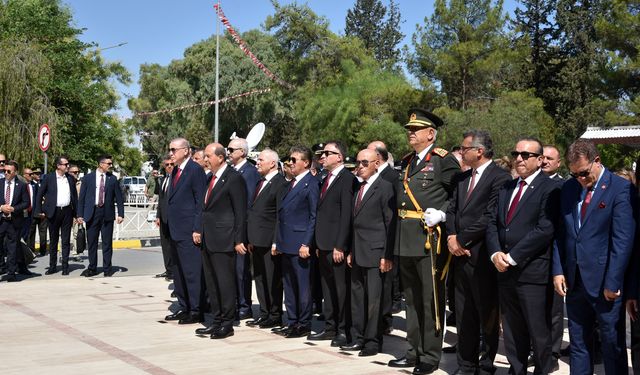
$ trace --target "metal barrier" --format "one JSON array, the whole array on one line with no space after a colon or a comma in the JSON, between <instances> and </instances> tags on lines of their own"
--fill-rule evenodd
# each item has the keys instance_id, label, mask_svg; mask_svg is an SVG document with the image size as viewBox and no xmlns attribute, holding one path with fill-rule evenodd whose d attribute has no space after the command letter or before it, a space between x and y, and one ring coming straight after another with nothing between
<instances>
[{"instance_id":1,"label":"metal barrier","mask_svg":"<svg viewBox=\"0 0 640 375\"><path fill-rule=\"evenodd\" d=\"M120 224L116 224L114 230L114 240L127 239L137 239L145 237L154 237L159 235L159 230L155 223L157 202L148 202L146 197L143 194L143 199L136 197L131 197L125 204L125 216L124 221Z\"/></svg>"}]
</instances>

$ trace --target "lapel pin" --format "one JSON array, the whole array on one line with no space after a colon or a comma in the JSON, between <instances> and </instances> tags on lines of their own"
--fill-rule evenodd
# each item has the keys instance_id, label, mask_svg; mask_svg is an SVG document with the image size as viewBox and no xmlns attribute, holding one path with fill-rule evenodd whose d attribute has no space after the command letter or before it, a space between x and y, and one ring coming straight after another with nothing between
<instances>
[{"instance_id":1,"label":"lapel pin","mask_svg":"<svg viewBox=\"0 0 640 375\"><path fill-rule=\"evenodd\" d=\"M605 190L606 189L606 185L604 183L601 187L602 190Z\"/></svg>"},{"instance_id":2,"label":"lapel pin","mask_svg":"<svg viewBox=\"0 0 640 375\"><path fill-rule=\"evenodd\" d=\"M603 201L600 202L598 207L601 209L605 208L606 206L605 202Z\"/></svg>"}]
</instances>

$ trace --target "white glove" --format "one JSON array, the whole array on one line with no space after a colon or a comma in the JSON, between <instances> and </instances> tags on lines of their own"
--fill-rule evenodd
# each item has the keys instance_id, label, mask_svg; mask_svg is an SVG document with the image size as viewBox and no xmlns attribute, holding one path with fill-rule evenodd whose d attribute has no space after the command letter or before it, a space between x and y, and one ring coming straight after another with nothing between
<instances>
[{"instance_id":1,"label":"white glove","mask_svg":"<svg viewBox=\"0 0 640 375\"><path fill-rule=\"evenodd\" d=\"M438 210L434 208L427 208L423 216L423 218L425 222L428 227L432 227L443 221L445 221L446 217L446 214L442 211Z\"/></svg>"}]
</instances>

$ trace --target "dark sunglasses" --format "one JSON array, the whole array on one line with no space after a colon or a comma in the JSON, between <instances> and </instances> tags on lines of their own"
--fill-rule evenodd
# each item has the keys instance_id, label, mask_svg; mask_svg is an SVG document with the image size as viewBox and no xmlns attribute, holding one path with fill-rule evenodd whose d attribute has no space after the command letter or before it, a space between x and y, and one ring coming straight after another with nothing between
<instances>
[{"instance_id":1,"label":"dark sunglasses","mask_svg":"<svg viewBox=\"0 0 640 375\"><path fill-rule=\"evenodd\" d=\"M108 162L101 162L101 164L105 164L111 166L114 164L112 162L106 163Z\"/></svg>"},{"instance_id":2,"label":"dark sunglasses","mask_svg":"<svg viewBox=\"0 0 640 375\"><path fill-rule=\"evenodd\" d=\"M340 153L338 152L328 150L324 150L320 152L319 155L326 157L328 157L330 155L337 155Z\"/></svg>"},{"instance_id":3,"label":"dark sunglasses","mask_svg":"<svg viewBox=\"0 0 640 375\"><path fill-rule=\"evenodd\" d=\"M366 160L356 160L355 163L356 167L361 164L365 168L369 166L369 164L375 162L375 160L371 161L364 159Z\"/></svg>"},{"instance_id":4,"label":"dark sunglasses","mask_svg":"<svg viewBox=\"0 0 640 375\"><path fill-rule=\"evenodd\" d=\"M5 164L6 160L0 160L0 164Z\"/></svg>"},{"instance_id":5,"label":"dark sunglasses","mask_svg":"<svg viewBox=\"0 0 640 375\"><path fill-rule=\"evenodd\" d=\"M175 153L177 150L186 149L188 148L186 147L180 147L178 148L169 148L169 150L171 153Z\"/></svg>"},{"instance_id":6,"label":"dark sunglasses","mask_svg":"<svg viewBox=\"0 0 640 375\"><path fill-rule=\"evenodd\" d=\"M5 169L4 172L6 174L11 174L14 172L8 169Z\"/></svg>"},{"instance_id":7,"label":"dark sunglasses","mask_svg":"<svg viewBox=\"0 0 640 375\"><path fill-rule=\"evenodd\" d=\"M80 172L78 171L69 171L70 174L77 174Z\"/></svg>"},{"instance_id":8,"label":"dark sunglasses","mask_svg":"<svg viewBox=\"0 0 640 375\"><path fill-rule=\"evenodd\" d=\"M574 178L584 178L588 176L589 176L593 163L592 161L588 169L575 173L569 172L570 176Z\"/></svg>"},{"instance_id":9,"label":"dark sunglasses","mask_svg":"<svg viewBox=\"0 0 640 375\"><path fill-rule=\"evenodd\" d=\"M165 167L170 166L174 166L174 163L165 163Z\"/></svg>"},{"instance_id":10,"label":"dark sunglasses","mask_svg":"<svg viewBox=\"0 0 640 375\"><path fill-rule=\"evenodd\" d=\"M295 157L289 157L288 161L291 163L293 163L294 164L298 162L296 161L303 160L305 159L298 159Z\"/></svg>"},{"instance_id":11,"label":"dark sunglasses","mask_svg":"<svg viewBox=\"0 0 640 375\"><path fill-rule=\"evenodd\" d=\"M70 164L68 163L59 163L58 165L64 166L68 166Z\"/></svg>"},{"instance_id":12,"label":"dark sunglasses","mask_svg":"<svg viewBox=\"0 0 640 375\"><path fill-rule=\"evenodd\" d=\"M521 156L523 160L526 160L532 157L539 157L540 155L539 153L535 153L524 151L520 152L516 151L513 151L510 153L513 159L517 159L518 156Z\"/></svg>"},{"instance_id":13,"label":"dark sunglasses","mask_svg":"<svg viewBox=\"0 0 640 375\"><path fill-rule=\"evenodd\" d=\"M237 148L227 147L227 151L230 153L232 153L236 151L236 150L240 150L242 148Z\"/></svg>"}]
</instances>

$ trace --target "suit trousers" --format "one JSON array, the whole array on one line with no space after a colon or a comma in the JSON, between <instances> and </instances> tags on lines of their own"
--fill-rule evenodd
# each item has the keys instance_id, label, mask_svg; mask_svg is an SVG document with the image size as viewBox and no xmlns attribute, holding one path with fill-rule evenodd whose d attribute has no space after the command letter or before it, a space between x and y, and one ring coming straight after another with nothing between
<instances>
[{"instance_id":1,"label":"suit trousers","mask_svg":"<svg viewBox=\"0 0 640 375\"><path fill-rule=\"evenodd\" d=\"M285 307L286 307L289 326L296 325L302 325L309 328L311 324L312 306L310 282L310 258L305 259L293 254L281 254L282 267L284 282Z\"/></svg>"},{"instance_id":2,"label":"suit trousers","mask_svg":"<svg viewBox=\"0 0 640 375\"><path fill-rule=\"evenodd\" d=\"M213 318L213 325L228 328L232 328L235 317L236 305L236 284L235 264L237 260L235 251L225 252L210 252L206 250L201 250L202 256L202 263L204 271L204 276Z\"/></svg>"},{"instance_id":3,"label":"suit trousers","mask_svg":"<svg viewBox=\"0 0 640 375\"><path fill-rule=\"evenodd\" d=\"M382 345L383 335L383 315L382 306L385 277L386 273L381 273L378 267L360 267L354 262L351 272L351 314L353 319L351 331L352 331L352 340L368 348L379 350Z\"/></svg>"},{"instance_id":4,"label":"suit trousers","mask_svg":"<svg viewBox=\"0 0 640 375\"><path fill-rule=\"evenodd\" d=\"M257 296L260 306L260 317L278 321L282 321L283 286L282 277L281 257L277 256L271 256L271 247L255 247L251 255L253 266L253 274L255 282Z\"/></svg>"},{"instance_id":5,"label":"suit trousers","mask_svg":"<svg viewBox=\"0 0 640 375\"><path fill-rule=\"evenodd\" d=\"M575 276L574 285L567 295L566 300L567 314L569 323L570 347L570 365L572 373L580 374L593 373L594 345L594 327L596 320L599 327L604 368L607 375L628 374L625 335L625 311L623 299L619 298L611 302L605 300L602 293L597 298L589 295L584 288L581 275L578 270Z\"/></svg>"},{"instance_id":6,"label":"suit trousers","mask_svg":"<svg viewBox=\"0 0 640 375\"><path fill-rule=\"evenodd\" d=\"M552 300L551 317L551 327L552 349L552 353L555 357L559 358L563 339L564 329L564 299L565 298L554 292Z\"/></svg>"},{"instance_id":7,"label":"suit trousers","mask_svg":"<svg viewBox=\"0 0 640 375\"><path fill-rule=\"evenodd\" d=\"M11 220L9 220L2 218L4 219L0 219L0 255L3 259L0 259L0 268L2 268L4 262L4 257L6 254L6 267L8 275L14 275L17 270L18 244L19 238L18 240L19 235L18 231Z\"/></svg>"},{"instance_id":8,"label":"suit trousers","mask_svg":"<svg viewBox=\"0 0 640 375\"><path fill-rule=\"evenodd\" d=\"M400 270L401 280L406 301L407 339L411 347L406 353L406 357L429 365L438 366L441 356L444 330L436 331L435 320L435 311L436 305L434 298L434 288L436 289L438 298L437 304L441 318L444 318L445 308L445 281L437 279L435 286L433 285L431 263L430 257L422 257L400 256ZM444 328L444 320L441 323Z\"/></svg>"},{"instance_id":9,"label":"suit trousers","mask_svg":"<svg viewBox=\"0 0 640 375\"><path fill-rule=\"evenodd\" d=\"M237 304L237 310L241 313L252 312L251 305L252 307L251 297L252 287L250 257L249 255L236 254L236 258L235 268L236 272Z\"/></svg>"},{"instance_id":10,"label":"suit trousers","mask_svg":"<svg viewBox=\"0 0 640 375\"><path fill-rule=\"evenodd\" d=\"M511 280L500 282L498 287L503 329L503 336L506 356L511 366L510 374L527 375L527 363L530 349L533 348L533 354L535 366L533 374L548 374L551 366L551 355L550 316L552 292L551 284L535 284L521 283Z\"/></svg>"},{"instance_id":11,"label":"suit trousers","mask_svg":"<svg viewBox=\"0 0 640 375\"><path fill-rule=\"evenodd\" d=\"M492 374L496 371L493 364L498 349L499 337L499 307L496 270L487 257L479 256L477 265L472 264L467 257L455 257L453 266L455 273L454 285L455 289L456 323L458 337L457 348L457 362L462 372L477 372L481 374ZM480 358L480 335L482 331L486 349Z\"/></svg>"},{"instance_id":12,"label":"suit trousers","mask_svg":"<svg viewBox=\"0 0 640 375\"><path fill-rule=\"evenodd\" d=\"M160 224L159 229L161 246L164 264L167 275L172 275L174 263L172 256L171 247L171 240L169 236L169 229L168 224L161 221L160 219Z\"/></svg>"},{"instance_id":13,"label":"suit trousers","mask_svg":"<svg viewBox=\"0 0 640 375\"><path fill-rule=\"evenodd\" d=\"M325 317L325 331L347 334L350 321L349 285L350 283L349 271L346 265L346 254L344 260L336 265L333 260L333 250L319 250L319 269L321 278L322 294L324 298L323 305L323 313Z\"/></svg>"},{"instance_id":14,"label":"suit trousers","mask_svg":"<svg viewBox=\"0 0 640 375\"><path fill-rule=\"evenodd\" d=\"M104 214L105 210L104 207L99 207L95 206L93 217L87 223L87 237L89 265L88 268L93 271L97 271L97 260L98 238L100 234L102 241L103 265L103 272L107 273L111 272L113 248L112 245L112 240L114 224L114 218L105 218Z\"/></svg>"},{"instance_id":15,"label":"suit trousers","mask_svg":"<svg viewBox=\"0 0 640 375\"><path fill-rule=\"evenodd\" d=\"M393 261L394 266L385 276L387 281L382 285L385 289L383 296L383 329L385 329L393 327L393 305L400 305L402 301L402 294L399 271L399 257L395 255Z\"/></svg>"},{"instance_id":16,"label":"suit trousers","mask_svg":"<svg viewBox=\"0 0 640 375\"><path fill-rule=\"evenodd\" d=\"M195 313L200 312L200 306L202 302L201 297L202 269L202 257L200 254L200 249L194 245L191 238L184 240L171 240L172 259L175 261L172 269L174 288L181 310Z\"/></svg>"},{"instance_id":17,"label":"suit trousers","mask_svg":"<svg viewBox=\"0 0 640 375\"><path fill-rule=\"evenodd\" d=\"M49 219L50 251L50 267L55 267L57 264L57 251L59 238L61 243L62 257L62 268L64 269L68 268L68 264L70 249L70 243L71 229L73 221L73 211L71 206L67 206L62 208L56 207L53 218Z\"/></svg>"},{"instance_id":18,"label":"suit trousers","mask_svg":"<svg viewBox=\"0 0 640 375\"><path fill-rule=\"evenodd\" d=\"M635 322L631 321L631 345L630 349L631 353L631 358L633 370L634 375L640 375L640 321L636 320Z\"/></svg>"},{"instance_id":19,"label":"suit trousers","mask_svg":"<svg viewBox=\"0 0 640 375\"><path fill-rule=\"evenodd\" d=\"M34 251L36 251L35 242L36 228L39 233L39 251L41 254L45 254L47 247L47 241L48 221L46 217L41 218L39 217L33 217L31 221L27 243L30 248Z\"/></svg>"}]
</instances>

